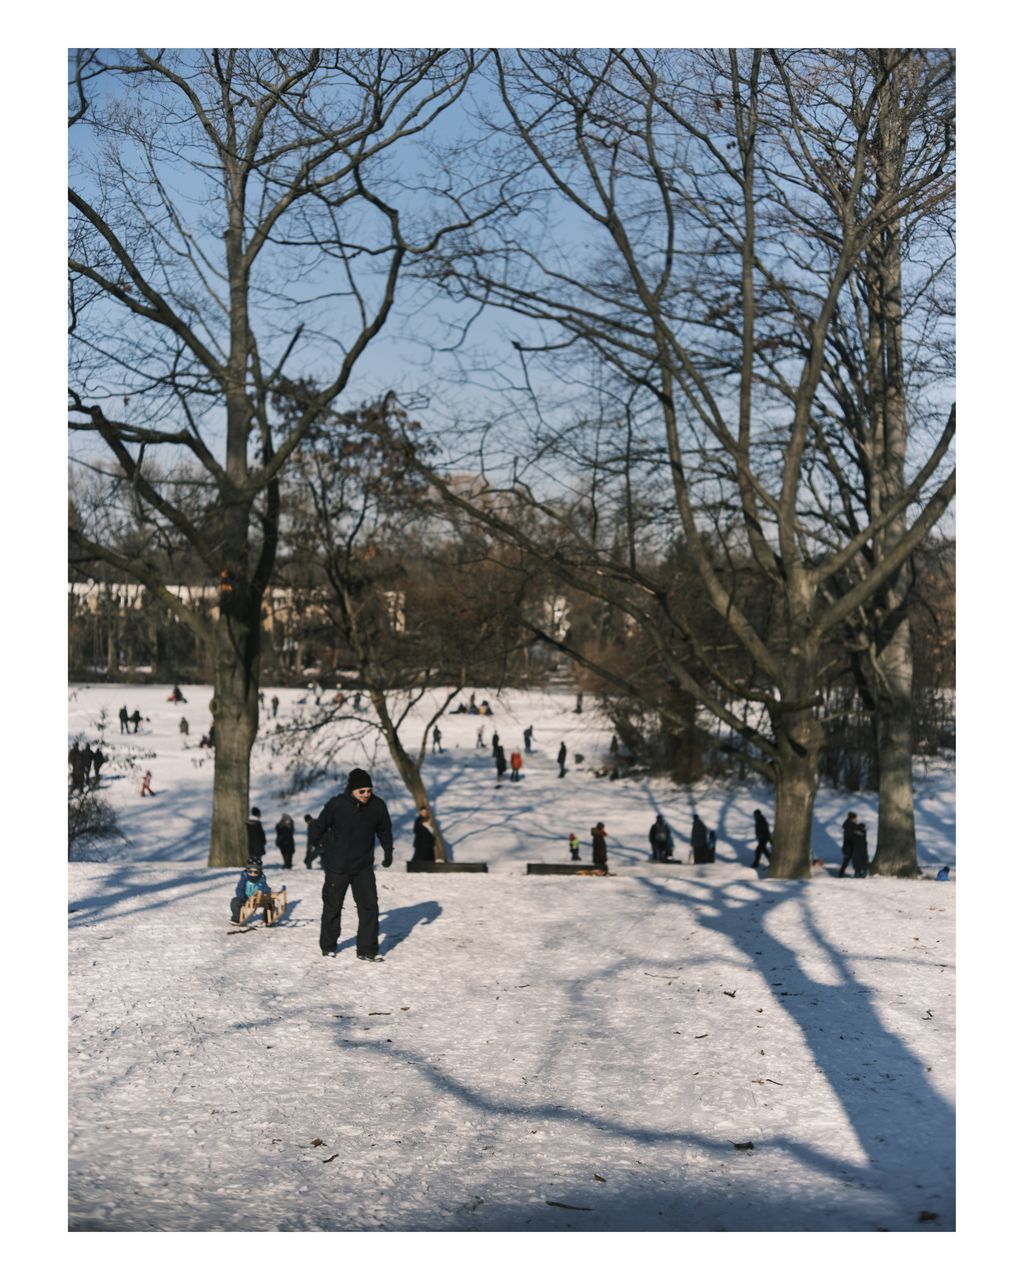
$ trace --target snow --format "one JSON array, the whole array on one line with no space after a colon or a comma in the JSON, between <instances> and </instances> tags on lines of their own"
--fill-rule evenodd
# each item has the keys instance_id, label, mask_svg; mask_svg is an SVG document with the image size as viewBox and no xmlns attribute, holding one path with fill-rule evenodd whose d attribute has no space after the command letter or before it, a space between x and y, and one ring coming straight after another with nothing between
<instances>
[{"instance_id":1,"label":"snow","mask_svg":"<svg viewBox=\"0 0 1024 1280\"><path fill-rule=\"evenodd\" d=\"M320 873L303 868L304 834L288 873L271 843L279 813L317 812L336 784L284 797L268 688L251 789L269 834L268 880L288 884L289 912L274 929L232 930L226 916L237 872L205 867L212 756L195 745L209 724L209 689L183 685L187 706L170 705L165 687L97 685L69 690L69 736L104 737L103 797L116 808L123 833L69 864L70 1229L78 1232L235 1231L487 1233L770 1232L950 1233L954 1222L954 885L933 880L939 866L955 867L952 768L931 762L918 781L921 881L837 879L839 823L852 807L876 830L874 797L822 791L815 812L814 851L828 866L807 882L772 882L751 868L754 808L773 809L770 788L710 783L691 791L666 781L599 778L611 732L588 698L580 716L569 693L488 693L497 715L484 721L487 750L475 749L477 717L444 716L444 755L426 756L426 779L457 861L486 860L488 874L407 875L413 812L383 751L366 740L338 770L368 765L395 821L396 864L378 872L383 965L354 960L354 908L346 902L338 957L322 959L318 946ZM693 804L718 835L718 863L707 867L651 865L646 833L656 811L666 814L683 858ZM610 877L526 876L527 861L566 861L570 829L589 860L589 829L600 819L608 827ZM507 752L532 722L536 752L524 756L524 781L497 788L488 740L496 727ZM146 716L138 735L117 732L121 702ZM571 774L560 780L554 754L565 739ZM301 693L277 689L285 719ZM137 782L148 767L156 796L140 797ZM182 713L191 723L187 747L177 729Z\"/></svg>"}]
</instances>

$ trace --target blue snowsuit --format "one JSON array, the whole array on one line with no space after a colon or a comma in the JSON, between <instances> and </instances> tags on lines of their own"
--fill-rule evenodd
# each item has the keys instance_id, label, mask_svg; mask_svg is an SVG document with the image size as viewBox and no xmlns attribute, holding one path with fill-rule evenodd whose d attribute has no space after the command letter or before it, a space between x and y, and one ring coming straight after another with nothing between
<instances>
[{"instance_id":1,"label":"blue snowsuit","mask_svg":"<svg viewBox=\"0 0 1024 1280\"><path fill-rule=\"evenodd\" d=\"M231 902L231 919L238 923L240 910L243 904L253 895L261 892L270 894L271 890L262 869L257 877L243 870L236 887L235 894Z\"/></svg>"}]
</instances>

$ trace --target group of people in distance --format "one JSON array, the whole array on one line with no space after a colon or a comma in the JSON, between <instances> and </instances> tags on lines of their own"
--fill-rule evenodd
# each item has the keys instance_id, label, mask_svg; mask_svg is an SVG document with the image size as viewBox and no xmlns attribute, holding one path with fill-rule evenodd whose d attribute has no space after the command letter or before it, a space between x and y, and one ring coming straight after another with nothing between
<instances>
[{"instance_id":1,"label":"group of people in distance","mask_svg":"<svg viewBox=\"0 0 1024 1280\"><path fill-rule=\"evenodd\" d=\"M122 705L118 713L120 733L128 733L128 724L132 723L134 733L138 733L139 725L143 718L137 707L130 716L126 705Z\"/></svg>"},{"instance_id":2,"label":"group of people in distance","mask_svg":"<svg viewBox=\"0 0 1024 1280\"><path fill-rule=\"evenodd\" d=\"M68 758L70 773L70 787L72 791L84 792L86 788L98 786L100 781L100 769L107 759L98 744L94 749L87 742L83 745L77 739L69 749Z\"/></svg>"}]
</instances>

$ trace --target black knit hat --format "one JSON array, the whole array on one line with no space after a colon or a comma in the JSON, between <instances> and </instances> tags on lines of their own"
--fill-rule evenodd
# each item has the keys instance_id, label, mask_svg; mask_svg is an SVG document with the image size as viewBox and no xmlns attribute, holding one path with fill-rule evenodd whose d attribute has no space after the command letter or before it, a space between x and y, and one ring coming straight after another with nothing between
<instances>
[{"instance_id":1,"label":"black knit hat","mask_svg":"<svg viewBox=\"0 0 1024 1280\"><path fill-rule=\"evenodd\" d=\"M362 788L372 788L372 780L370 774L366 771L357 767L348 774L346 790L350 792Z\"/></svg>"}]
</instances>

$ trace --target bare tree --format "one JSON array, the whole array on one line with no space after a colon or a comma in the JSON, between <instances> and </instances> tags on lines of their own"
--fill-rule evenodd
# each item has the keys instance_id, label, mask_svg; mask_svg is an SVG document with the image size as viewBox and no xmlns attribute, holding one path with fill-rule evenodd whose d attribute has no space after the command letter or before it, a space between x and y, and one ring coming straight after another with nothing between
<instances>
[{"instance_id":1,"label":"bare tree","mask_svg":"<svg viewBox=\"0 0 1024 1280\"><path fill-rule=\"evenodd\" d=\"M860 608L887 617L886 591L953 498L955 478L947 457L956 424L948 386L936 379L918 393L941 404L942 421L927 415L913 455L863 451L851 432L838 452L828 428L839 420L828 378L840 304L881 242L950 194L950 130L920 130L915 163L880 195L872 158L897 70L912 58L909 50L881 60L855 52L541 51L495 54L496 91L503 107L492 123L505 135L508 174L531 166L504 225L467 235L442 267L447 288L528 321L517 347L521 360L566 376L586 350L621 387L649 441L657 425L661 441L638 452L604 423L602 465L624 493L642 465L656 470L659 491L669 496L675 543L696 575L701 596L725 626L746 667L705 648L665 574L651 573L630 546L606 538L611 522L587 524L551 498L559 480L550 464L554 431L492 487L509 487L545 515L558 535L538 539L452 490L436 467L431 474L450 501L553 564L570 582L629 612L657 644L674 679L749 743L776 783L774 876L809 876L811 815L818 782L824 688L837 637ZM916 94L927 104L948 93L949 58L918 58ZM872 493L866 516L851 520L850 473ZM765 710L770 728L765 733L739 709ZM762 591L735 589L753 567Z\"/></svg>"},{"instance_id":2,"label":"bare tree","mask_svg":"<svg viewBox=\"0 0 1024 1280\"><path fill-rule=\"evenodd\" d=\"M869 178L863 197L865 211L877 224L837 311L826 354L825 394L819 397L818 411L824 425L831 415L842 420L832 437L837 453L846 448L850 461L835 472L844 503L836 513L849 540L890 507L897 507L905 491L908 459L932 409L930 389L951 377L952 311L947 299L953 256L953 133L955 122L953 59L947 54L875 48L848 60L872 68L877 100L857 104L871 133L866 162ZM848 620L849 644L859 685L874 722L879 794L879 821L873 871L902 876L918 875L913 800L913 651L909 602L914 576L913 558L907 558ZM867 571L907 534L907 515L899 510L864 546L842 575L846 586ZM903 193L918 188L918 196L909 204Z\"/></svg>"},{"instance_id":3,"label":"bare tree","mask_svg":"<svg viewBox=\"0 0 1024 1280\"><path fill-rule=\"evenodd\" d=\"M216 748L210 865L243 865L250 754L258 722L262 600L278 551L281 473L313 422L348 387L356 366L387 322L404 269L471 217L454 191L417 191L410 150L462 93L477 62L472 53L432 50L140 50L110 54L80 50L72 59L69 123L71 127L70 237L71 429L78 454L103 469L147 528L190 548L219 590L219 608L212 619L189 609L169 591L157 559L143 547L134 555L82 522L69 533L75 563L105 562L147 588L188 623L213 656ZM201 516L187 511L161 481L151 462L164 455L194 459L206 481ZM275 415L271 400L288 380L312 375L318 389L297 414Z\"/></svg>"},{"instance_id":4,"label":"bare tree","mask_svg":"<svg viewBox=\"0 0 1024 1280\"><path fill-rule=\"evenodd\" d=\"M497 565L456 544L449 526L436 519L428 486L406 466L404 451L389 448L380 423L397 417L412 435L416 431L391 401L371 404L347 414L330 413L303 439L284 496L284 551L281 564L282 581L288 581L291 552L307 580L306 598L318 612L336 650L351 663L370 701L372 714L354 715L346 702L321 707L283 727L282 743L306 759L313 751L323 757L370 724L383 737L392 760L415 805L430 812L437 861L446 861L448 854L437 804L430 797L422 772L433 730L466 685L499 677L521 640L518 610L527 579L509 566ZM414 746L409 741L407 723L441 690Z\"/></svg>"}]
</instances>

